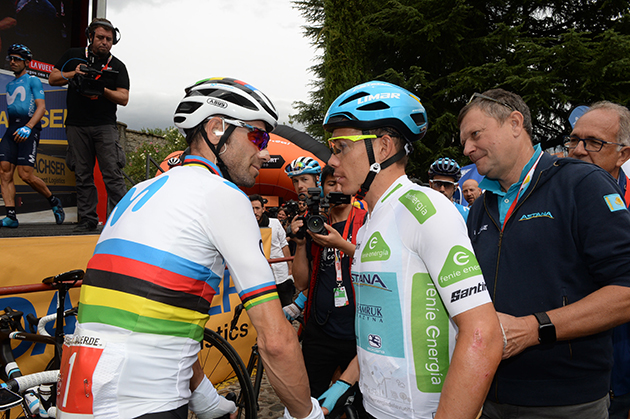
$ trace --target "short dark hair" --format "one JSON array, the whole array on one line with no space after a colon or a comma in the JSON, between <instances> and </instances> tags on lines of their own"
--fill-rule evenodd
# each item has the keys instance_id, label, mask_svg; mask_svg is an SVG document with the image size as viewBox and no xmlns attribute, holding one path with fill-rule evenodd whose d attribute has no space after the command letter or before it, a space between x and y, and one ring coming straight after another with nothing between
<instances>
[{"instance_id":1,"label":"short dark hair","mask_svg":"<svg viewBox=\"0 0 630 419\"><path fill-rule=\"evenodd\" d=\"M253 194L248 196L251 202L258 201L260 201L263 207L264 207L264 204L268 201L259 194Z\"/></svg>"},{"instance_id":2,"label":"short dark hair","mask_svg":"<svg viewBox=\"0 0 630 419\"><path fill-rule=\"evenodd\" d=\"M330 165L326 165L322 170L320 177L321 181L322 186L323 185L327 178L334 175L334 167L333 169Z\"/></svg>"},{"instance_id":3,"label":"short dark hair","mask_svg":"<svg viewBox=\"0 0 630 419\"><path fill-rule=\"evenodd\" d=\"M497 120L500 124L504 123L513 111L517 111L523 115L523 127L533 142L533 133L531 115L530 109L520 95L498 88L485 91L481 94L497 101L493 101L479 96L473 98L468 104L461 109L458 118L458 124L460 127L464 118L471 109L476 107L483 111L487 115Z\"/></svg>"}]
</instances>

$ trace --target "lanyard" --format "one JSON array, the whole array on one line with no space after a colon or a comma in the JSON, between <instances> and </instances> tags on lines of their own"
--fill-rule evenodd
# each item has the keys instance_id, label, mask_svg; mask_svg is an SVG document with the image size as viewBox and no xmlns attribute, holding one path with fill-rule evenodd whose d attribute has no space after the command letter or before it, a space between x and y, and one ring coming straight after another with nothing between
<instances>
[{"instance_id":1,"label":"lanyard","mask_svg":"<svg viewBox=\"0 0 630 419\"><path fill-rule=\"evenodd\" d=\"M524 192L532 180L533 174L543 154L542 152L536 161L527 174L521 185L515 198L507 212L504 220L502 230L504 229L507 222L510 217L515 209L522 192Z\"/></svg>"},{"instance_id":2,"label":"lanyard","mask_svg":"<svg viewBox=\"0 0 630 419\"><path fill-rule=\"evenodd\" d=\"M341 260L343 256L343 252L337 249L334 249L335 259L335 267L336 275L337 287L341 287L342 281L342 271ZM355 208L356 207L352 206L348 217L346 221L342 235L343 240L347 241L350 231L350 225L353 223L355 214Z\"/></svg>"}]
</instances>

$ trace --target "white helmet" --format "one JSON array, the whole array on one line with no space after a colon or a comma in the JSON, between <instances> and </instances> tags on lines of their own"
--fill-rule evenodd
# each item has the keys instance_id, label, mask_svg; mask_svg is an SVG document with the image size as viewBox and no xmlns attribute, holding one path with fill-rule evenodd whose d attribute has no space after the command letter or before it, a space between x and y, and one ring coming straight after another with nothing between
<instances>
[{"instance_id":1,"label":"white helmet","mask_svg":"<svg viewBox=\"0 0 630 419\"><path fill-rule=\"evenodd\" d=\"M208 78L200 81L185 89L185 96L180 102L174 114L174 124L182 134L186 135L186 131L196 127L210 116L221 115L243 121L263 120L268 132L272 131L277 125L278 114L273 104L263 93L252 86L242 81L230 78Z\"/></svg>"}]
</instances>

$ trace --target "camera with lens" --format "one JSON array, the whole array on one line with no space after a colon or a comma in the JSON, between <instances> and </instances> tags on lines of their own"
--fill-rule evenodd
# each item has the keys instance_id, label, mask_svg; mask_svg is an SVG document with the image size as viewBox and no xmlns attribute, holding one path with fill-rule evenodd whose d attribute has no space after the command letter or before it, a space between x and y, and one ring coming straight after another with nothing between
<instances>
[{"instance_id":1,"label":"camera with lens","mask_svg":"<svg viewBox=\"0 0 630 419\"><path fill-rule=\"evenodd\" d=\"M299 208L298 203L294 200L289 200L284 204L282 208L284 209L287 216L288 220L292 221L295 216L299 213Z\"/></svg>"},{"instance_id":2,"label":"camera with lens","mask_svg":"<svg viewBox=\"0 0 630 419\"><path fill-rule=\"evenodd\" d=\"M70 81L71 86L75 88L78 93L87 96L101 96L104 92L104 87L115 91L116 87L116 80L119 72L111 69L105 69L99 70L96 61L96 56L90 51L88 55L87 65L80 65L80 71L86 74L77 73Z\"/></svg>"},{"instance_id":3,"label":"camera with lens","mask_svg":"<svg viewBox=\"0 0 630 419\"><path fill-rule=\"evenodd\" d=\"M293 232L292 236L298 239L304 239L307 230L313 232L311 233L326 235L328 233L324 225L327 219L325 216L320 214L321 189L317 187L313 188L308 188L307 195L303 193L299 195L299 200L306 203L308 211L306 216L297 218L303 220L303 225L297 232Z\"/></svg>"}]
</instances>

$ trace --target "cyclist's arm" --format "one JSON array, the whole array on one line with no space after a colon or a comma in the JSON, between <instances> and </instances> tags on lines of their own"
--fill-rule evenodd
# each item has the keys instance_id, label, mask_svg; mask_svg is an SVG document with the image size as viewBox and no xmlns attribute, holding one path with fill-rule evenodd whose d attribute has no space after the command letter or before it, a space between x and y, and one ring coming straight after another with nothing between
<instances>
[{"instance_id":1,"label":"cyclist's arm","mask_svg":"<svg viewBox=\"0 0 630 419\"><path fill-rule=\"evenodd\" d=\"M483 404L497 367L500 361L503 348L503 340L497 316L491 303L487 303L464 312L453 318L459 329L456 345L443 388L437 412L435 419L454 418L476 418Z\"/></svg>"},{"instance_id":2,"label":"cyclist's arm","mask_svg":"<svg viewBox=\"0 0 630 419\"><path fill-rule=\"evenodd\" d=\"M302 355L295 331L284 315L278 299L259 304L249 309L248 314L258 334L258 345L268 379L282 402L287 408L293 417L300 418L307 417L311 411L312 405L310 395L310 389Z\"/></svg>"},{"instance_id":3,"label":"cyclist's arm","mask_svg":"<svg viewBox=\"0 0 630 419\"><path fill-rule=\"evenodd\" d=\"M45 100L43 99L35 99L35 102L36 108L35 112L29 121L25 126L32 129L41 119L44 115L46 111L45 106Z\"/></svg>"},{"instance_id":4,"label":"cyclist's arm","mask_svg":"<svg viewBox=\"0 0 630 419\"><path fill-rule=\"evenodd\" d=\"M291 257L290 250L288 244L282 248L282 251L285 258ZM287 261L289 262L286 262L288 266L288 271L289 275L292 275L292 270L293 262L291 261Z\"/></svg>"},{"instance_id":5,"label":"cyclist's arm","mask_svg":"<svg viewBox=\"0 0 630 419\"><path fill-rule=\"evenodd\" d=\"M355 356L349 364L345 371L341 375L339 378L348 383L352 385L356 383L359 379L359 372L360 374L358 358L355 354Z\"/></svg>"},{"instance_id":6,"label":"cyclist's arm","mask_svg":"<svg viewBox=\"0 0 630 419\"><path fill-rule=\"evenodd\" d=\"M293 262L292 271L296 289L299 291L303 291L308 289L311 273L311 264L308 259L307 254L308 250L307 249L306 240L300 242L296 242L296 249Z\"/></svg>"}]
</instances>

